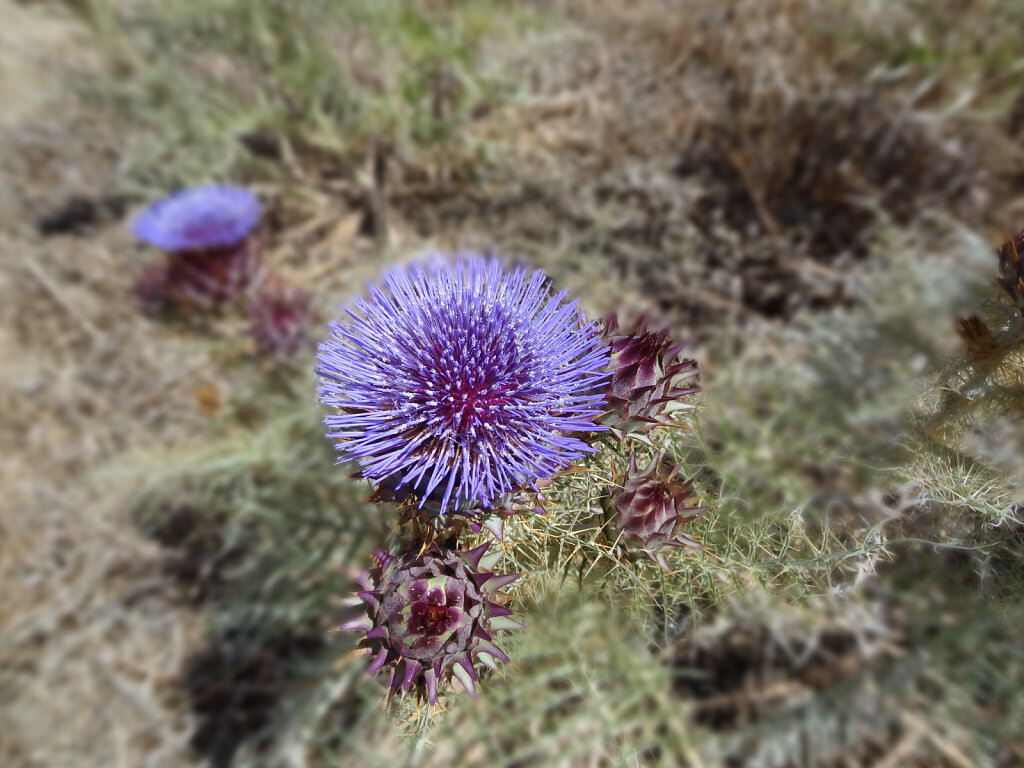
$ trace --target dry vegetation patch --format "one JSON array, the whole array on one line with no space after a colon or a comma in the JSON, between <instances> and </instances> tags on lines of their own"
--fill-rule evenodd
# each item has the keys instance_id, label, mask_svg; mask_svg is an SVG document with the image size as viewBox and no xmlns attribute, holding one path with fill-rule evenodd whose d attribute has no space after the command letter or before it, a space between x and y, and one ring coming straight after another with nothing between
<instances>
[{"instance_id":1,"label":"dry vegetation patch","mask_svg":"<svg viewBox=\"0 0 1024 768\"><path fill-rule=\"evenodd\" d=\"M346 571L381 530L321 436L306 363L283 369L253 359L234 318L164 325L142 317L128 299L141 254L122 226L136 202L211 173L251 181L268 207L263 234L271 268L314 294L322 318L391 260L431 246L495 248L543 267L594 310L654 308L697 346L708 389L701 428L668 441L716 503L701 533L706 547L642 586L630 581L588 519L604 465L566 483L564 517L534 525L536 577L521 589L537 629L511 647L514 663L475 709L458 700L435 722L407 707L410 765L434 759L481 765L955 765L1019 763L1019 681L1020 487L1004 459L1019 444L1019 413L974 393L1015 387L1019 358L1006 357L999 377L956 359L955 318L977 304L995 263L983 240L1019 210L1022 80L1014 52L1023 19L1001 0L891 4L690 0L622 4L598 0L522 5L545 23L458 3L354 4L355 23L319 2L296 16L279 2L223 3L214 12L191 0L167 7L71 4L98 11L95 43L117 39L113 83L78 85L95 106L60 104L44 119L27 106L0 135L0 343L4 511L0 517L3 638L0 755L13 765L177 765L203 758L215 765L394 765L408 750L374 707L344 640L327 634ZM551 540L601 548L600 567L579 576ZM16 6L18 21L47 36L51 9ZM605 590L597 602L563 590L571 583ZM984 321L999 329L1006 312L990 306ZM762 595L757 611L739 598Z\"/></svg>"}]
</instances>

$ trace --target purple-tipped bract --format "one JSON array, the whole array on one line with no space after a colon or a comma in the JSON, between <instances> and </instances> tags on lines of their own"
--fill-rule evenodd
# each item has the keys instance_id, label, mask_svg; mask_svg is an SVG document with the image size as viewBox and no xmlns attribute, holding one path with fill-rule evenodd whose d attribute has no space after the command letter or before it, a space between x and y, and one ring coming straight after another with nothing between
<instances>
[{"instance_id":1,"label":"purple-tipped bract","mask_svg":"<svg viewBox=\"0 0 1024 768\"><path fill-rule=\"evenodd\" d=\"M198 251L233 245L246 238L259 221L262 207L253 193L245 189L229 186L200 186L182 190L151 205L134 220L133 232L141 240L166 252Z\"/></svg>"},{"instance_id":2,"label":"purple-tipped bract","mask_svg":"<svg viewBox=\"0 0 1024 768\"><path fill-rule=\"evenodd\" d=\"M394 269L384 277L384 290L373 288L369 300L358 299L319 350L320 399L340 412L324 419L345 460L358 460L365 478L412 490L421 508L429 501L445 513L465 506L492 506L501 496L553 475L593 448L571 434L601 430L593 423L603 407L602 387L609 354L597 324L585 320L576 302L565 302L566 291L551 295L544 272L504 271L498 261L470 255L453 264Z\"/></svg>"}]
</instances>

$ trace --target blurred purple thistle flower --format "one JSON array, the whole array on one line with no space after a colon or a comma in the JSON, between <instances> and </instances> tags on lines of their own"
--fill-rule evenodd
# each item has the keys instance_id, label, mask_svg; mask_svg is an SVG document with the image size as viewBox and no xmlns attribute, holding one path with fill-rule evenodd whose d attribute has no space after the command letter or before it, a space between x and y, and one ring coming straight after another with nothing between
<instances>
[{"instance_id":1,"label":"blurred purple thistle flower","mask_svg":"<svg viewBox=\"0 0 1024 768\"><path fill-rule=\"evenodd\" d=\"M258 199L248 190L230 186L200 186L182 190L154 203L134 220L133 233L141 240L166 252L200 251L237 244L246 238L258 223L262 210Z\"/></svg>"},{"instance_id":2,"label":"blurred purple thistle flower","mask_svg":"<svg viewBox=\"0 0 1024 768\"><path fill-rule=\"evenodd\" d=\"M570 433L599 431L593 420L602 413L603 395L593 393L607 380L608 347L601 341L599 325L585 320L577 302L564 303L566 291L551 296L546 276L539 270L528 276L523 269L505 273L498 261L470 254L453 265L415 266L393 270L384 277L384 291L373 287L369 300L357 300L343 323L332 324L332 335L319 351L320 396L323 402L340 410L324 419L345 460L359 460L365 477L396 489L410 487L422 508L428 500L442 511L494 504L501 496L555 474L592 448Z\"/></svg>"},{"instance_id":3,"label":"blurred purple thistle flower","mask_svg":"<svg viewBox=\"0 0 1024 768\"><path fill-rule=\"evenodd\" d=\"M148 308L157 306L153 292L158 290L163 300L204 309L210 309L242 295L260 279L260 261L258 249L249 238L261 215L261 204L249 190L227 186L201 186L180 191L155 203L141 213L133 222L133 232L140 240L167 252L167 262L159 281L153 267L141 277L137 290Z\"/></svg>"}]
</instances>

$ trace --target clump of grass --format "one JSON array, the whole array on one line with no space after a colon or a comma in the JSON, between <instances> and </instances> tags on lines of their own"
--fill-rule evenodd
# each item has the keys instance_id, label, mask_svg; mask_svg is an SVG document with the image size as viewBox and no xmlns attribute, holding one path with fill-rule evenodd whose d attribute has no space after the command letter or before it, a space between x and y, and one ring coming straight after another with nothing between
<instances>
[{"instance_id":1,"label":"clump of grass","mask_svg":"<svg viewBox=\"0 0 1024 768\"><path fill-rule=\"evenodd\" d=\"M1004 113L1024 87L1024 70L1021 66L1015 39L1024 22L1021 6L1009 0L975 0L954 4L936 4L913 0L895 6L866 13L842 31L841 35L850 50L873 59L878 70L885 70L903 79L929 86L930 96L937 101L952 96L968 96L974 109ZM966 22L954 32L950 23L953 12Z\"/></svg>"},{"instance_id":2,"label":"clump of grass","mask_svg":"<svg viewBox=\"0 0 1024 768\"><path fill-rule=\"evenodd\" d=\"M575 764L625 765L673 765L690 740L681 708L671 697L668 677L649 658L644 633L631 623L629 598L597 602L572 587L560 586L558 578L543 577L530 600L531 631L520 633L509 645L515 661L502 679L488 680L488 694L477 706L460 700L428 736L436 746L430 759L451 760L459 764L501 766Z\"/></svg>"},{"instance_id":3,"label":"clump of grass","mask_svg":"<svg viewBox=\"0 0 1024 768\"><path fill-rule=\"evenodd\" d=\"M383 147L408 154L445 145L481 105L498 102L508 87L483 53L490 37L512 34L533 22L530 10L502 0L447 4L428 10L393 1L338 3L319 1L297 5L276 0L206 2L199 0L176 0L104 14L105 23L94 25L109 50L116 51L115 76L107 83L85 85L92 94L113 99L136 129L128 170L137 182L165 189L225 175L230 170L263 176L278 175L283 165L294 173L353 173L368 154Z\"/></svg>"}]
</instances>

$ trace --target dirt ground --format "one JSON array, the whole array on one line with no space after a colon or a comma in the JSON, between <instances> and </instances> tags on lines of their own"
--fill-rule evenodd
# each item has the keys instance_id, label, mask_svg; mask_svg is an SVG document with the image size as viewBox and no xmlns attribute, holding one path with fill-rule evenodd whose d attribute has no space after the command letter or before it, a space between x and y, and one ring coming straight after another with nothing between
<instances>
[{"instance_id":1,"label":"dirt ground","mask_svg":"<svg viewBox=\"0 0 1024 768\"><path fill-rule=\"evenodd\" d=\"M177 672L198 636L197 618L177 600L161 569L159 547L143 539L123 517L123 499L131 492L132 480L102 472L112 462L194 428L200 417L192 390L210 362L184 342L166 338L155 353L152 326L126 303L108 300L130 290L132 250L120 219L96 200L116 169L118 145L94 113L69 107L51 73L72 57L87 67L95 64L79 22L61 9L1 0L0 13L0 89L4 106L0 121L0 281L2 373L0 380L3 510L0 516L0 617L3 663L0 672L0 761L9 766L96 766L179 765L186 762L191 722L176 685Z\"/></svg>"}]
</instances>

